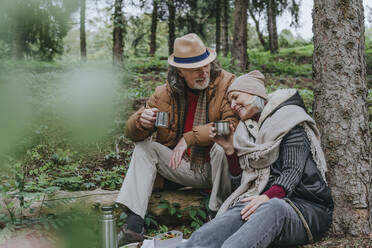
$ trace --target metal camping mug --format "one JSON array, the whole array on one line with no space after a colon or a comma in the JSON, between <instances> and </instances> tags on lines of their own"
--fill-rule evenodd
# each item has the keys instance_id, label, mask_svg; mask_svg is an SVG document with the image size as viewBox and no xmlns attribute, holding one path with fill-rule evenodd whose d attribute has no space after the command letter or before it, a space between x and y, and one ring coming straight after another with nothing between
<instances>
[{"instance_id":1,"label":"metal camping mug","mask_svg":"<svg viewBox=\"0 0 372 248\"><path fill-rule=\"evenodd\" d=\"M229 121L218 121L214 122L214 123L216 130L217 135L229 135L230 131L230 129L229 125L230 125Z\"/></svg>"},{"instance_id":2,"label":"metal camping mug","mask_svg":"<svg viewBox=\"0 0 372 248\"><path fill-rule=\"evenodd\" d=\"M155 125L156 127L167 128L168 126L168 122L169 116L168 112L157 112L156 114L156 118Z\"/></svg>"},{"instance_id":3,"label":"metal camping mug","mask_svg":"<svg viewBox=\"0 0 372 248\"><path fill-rule=\"evenodd\" d=\"M116 248L118 247L117 238L116 227L116 223L115 218L113 212L113 206L103 206L101 209L101 214L99 219L100 223L100 238L101 248Z\"/></svg>"}]
</instances>

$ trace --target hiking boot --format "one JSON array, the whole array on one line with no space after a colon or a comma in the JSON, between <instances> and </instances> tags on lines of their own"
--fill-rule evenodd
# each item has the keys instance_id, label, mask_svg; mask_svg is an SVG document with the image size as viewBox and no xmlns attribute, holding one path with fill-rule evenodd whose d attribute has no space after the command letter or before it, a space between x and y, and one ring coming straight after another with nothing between
<instances>
[{"instance_id":1,"label":"hiking boot","mask_svg":"<svg viewBox=\"0 0 372 248\"><path fill-rule=\"evenodd\" d=\"M130 243L141 242L144 240L144 232L145 232L144 228L143 228L141 233L138 233L131 230L127 228L127 224L125 224L120 230L118 234L118 245L119 247Z\"/></svg>"}]
</instances>

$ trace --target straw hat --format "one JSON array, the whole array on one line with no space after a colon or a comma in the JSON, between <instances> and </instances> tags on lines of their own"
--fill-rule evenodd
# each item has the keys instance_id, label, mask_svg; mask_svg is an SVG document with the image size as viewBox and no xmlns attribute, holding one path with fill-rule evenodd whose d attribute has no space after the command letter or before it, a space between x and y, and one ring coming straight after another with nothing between
<instances>
[{"instance_id":1,"label":"straw hat","mask_svg":"<svg viewBox=\"0 0 372 248\"><path fill-rule=\"evenodd\" d=\"M204 66L212 62L216 57L216 52L210 48L205 47L204 43L201 40L196 34L191 33L181 37L175 39L174 44L174 52L168 59L168 63L173 66L181 68L196 68Z\"/></svg>"}]
</instances>

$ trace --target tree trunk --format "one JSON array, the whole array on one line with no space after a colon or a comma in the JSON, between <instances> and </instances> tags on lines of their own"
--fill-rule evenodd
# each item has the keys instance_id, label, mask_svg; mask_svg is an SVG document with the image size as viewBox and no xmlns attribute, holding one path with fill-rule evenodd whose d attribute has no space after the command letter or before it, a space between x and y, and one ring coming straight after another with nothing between
<instances>
[{"instance_id":1,"label":"tree trunk","mask_svg":"<svg viewBox=\"0 0 372 248\"><path fill-rule=\"evenodd\" d=\"M248 68L247 42L247 0L235 0L234 23L234 29L233 42L232 55L234 63L237 67L237 69L243 72Z\"/></svg>"},{"instance_id":2,"label":"tree trunk","mask_svg":"<svg viewBox=\"0 0 372 248\"><path fill-rule=\"evenodd\" d=\"M221 32L222 40L221 44L222 46L223 54L225 57L228 56L229 50L229 29L228 31L229 23L229 0L220 0L222 4L221 3L222 15L222 28Z\"/></svg>"},{"instance_id":3,"label":"tree trunk","mask_svg":"<svg viewBox=\"0 0 372 248\"><path fill-rule=\"evenodd\" d=\"M85 29L86 5L86 0L80 0L80 43L81 59L84 61L86 61L86 57L87 53L86 48L86 33Z\"/></svg>"},{"instance_id":4,"label":"tree trunk","mask_svg":"<svg viewBox=\"0 0 372 248\"><path fill-rule=\"evenodd\" d=\"M24 27L25 23L23 21L22 23L24 12L24 8L22 8L22 4L23 4L21 1L17 0L18 1L14 1L14 5L10 8L9 13L10 13L15 16L13 22L10 22L11 27L10 30L12 30L10 34L11 34L11 54L12 58L16 60L20 60L24 59L24 55L26 54L26 45L27 47Z\"/></svg>"},{"instance_id":5,"label":"tree trunk","mask_svg":"<svg viewBox=\"0 0 372 248\"><path fill-rule=\"evenodd\" d=\"M216 0L216 33L216 51L218 55L220 53L221 43L221 2L223 1L219 0Z\"/></svg>"},{"instance_id":6,"label":"tree trunk","mask_svg":"<svg viewBox=\"0 0 372 248\"><path fill-rule=\"evenodd\" d=\"M322 144L327 160L329 171L329 184L332 190L335 204L335 209L333 223L333 233L340 235L350 234L354 236L365 235L371 231L371 184L372 174L370 160L370 137L367 102L368 91L366 81L363 1L341 1L315 0L313 11L314 53L313 57L314 87L314 116L322 135Z\"/></svg>"},{"instance_id":7,"label":"tree trunk","mask_svg":"<svg viewBox=\"0 0 372 248\"><path fill-rule=\"evenodd\" d=\"M19 22L18 22L13 26L12 41L12 45L11 50L12 58L16 60L20 60L24 58L24 48L22 40L23 35L21 34L23 33L22 28Z\"/></svg>"},{"instance_id":8,"label":"tree trunk","mask_svg":"<svg viewBox=\"0 0 372 248\"><path fill-rule=\"evenodd\" d=\"M122 4L123 0L115 0L115 6L114 15L113 19L114 19L113 40L113 64L116 65L122 63L123 59L123 50L124 44L123 40L124 26L124 18L122 10Z\"/></svg>"},{"instance_id":9,"label":"tree trunk","mask_svg":"<svg viewBox=\"0 0 372 248\"><path fill-rule=\"evenodd\" d=\"M154 56L156 52L156 37L157 31L158 13L158 4L157 0L153 0L153 7L152 16L151 31L150 48L150 56Z\"/></svg>"},{"instance_id":10,"label":"tree trunk","mask_svg":"<svg viewBox=\"0 0 372 248\"><path fill-rule=\"evenodd\" d=\"M266 51L267 48L267 44L265 40L261 31L260 30L260 25L258 20L256 19L254 14L250 7L248 5L248 9L249 13L253 20L255 24L256 30L259 40L261 44Z\"/></svg>"},{"instance_id":11,"label":"tree trunk","mask_svg":"<svg viewBox=\"0 0 372 248\"><path fill-rule=\"evenodd\" d=\"M174 0L168 0L167 2L169 14L168 24L169 30L168 47L169 45L169 54L172 54L173 52L173 46L175 38L175 19L176 11L174 3Z\"/></svg>"},{"instance_id":12,"label":"tree trunk","mask_svg":"<svg viewBox=\"0 0 372 248\"><path fill-rule=\"evenodd\" d=\"M278 51L278 39L276 22L277 10L277 5L275 4L275 0L268 0L267 5L267 23L269 39L269 48L271 53L277 53Z\"/></svg>"}]
</instances>

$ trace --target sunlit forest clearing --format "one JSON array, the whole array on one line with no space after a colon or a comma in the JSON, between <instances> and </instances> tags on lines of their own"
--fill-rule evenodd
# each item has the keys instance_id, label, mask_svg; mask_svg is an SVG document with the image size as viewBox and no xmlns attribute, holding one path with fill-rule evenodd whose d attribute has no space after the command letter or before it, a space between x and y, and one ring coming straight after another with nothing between
<instances>
[{"instance_id":1,"label":"sunlit forest clearing","mask_svg":"<svg viewBox=\"0 0 372 248\"><path fill-rule=\"evenodd\" d=\"M266 1L251 1L245 12L247 18L245 39L246 47L234 47L233 43L238 37L234 32L237 0L199 1L195 0L181 1L137 1L107 0L102 5L97 1L40 0L14 1L6 0L0 3L0 141L0 194L0 247L5 247L20 232L30 230L40 232L47 245L59 243L72 247L98 247L98 222L99 208L106 202L97 200L88 206L76 204L76 199L93 191L103 195L118 192L125 177L135 144L126 137L123 130L128 117L152 95L156 87L165 83L168 67L167 59L172 50L170 46L175 38L191 32L199 34L207 46L218 51L218 59L224 69L238 76L253 70L260 70L266 77L266 88L269 93L282 88L297 88L309 113L314 115L314 98L316 94L314 81L314 38L306 39L294 33L293 28L289 26L279 32L268 30ZM163 198L155 208L163 210L160 216L150 213L145 217L146 233L150 236L176 229L182 231L186 239L207 220L207 196L200 196L195 205L188 208L175 201ZM364 79L359 90L366 107L368 144L366 150L370 157L370 142L372 131L372 8L369 2L367 8L360 12L365 20L364 40L359 47L365 55ZM305 247L372 247L370 227L353 232L346 224L341 228L333 231L320 243ZM277 1L275 19L282 18L283 13L287 13L299 25L301 1ZM349 199L339 204L357 212L360 208L368 212L363 218L372 225L371 207L372 193L367 190L367 206L352 208L360 203ZM366 188L371 190L372 174L369 161L369 168L360 168L361 173L368 179ZM116 207L115 212L118 227L124 224L127 216ZM51 199L60 192L79 192L79 196L71 195L55 200ZM122 10L132 5L141 11L138 15L132 14ZM93 16L90 20L90 30L81 24L89 21L82 18L87 14ZM342 99L343 86L335 87L334 94ZM165 218L173 218L174 222L168 223ZM246 59L235 55L245 53ZM276 33L276 38L270 38L271 32ZM101 16L108 17L101 21Z\"/></svg>"}]
</instances>

